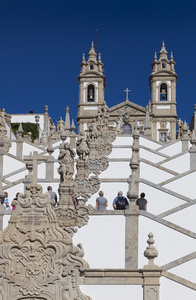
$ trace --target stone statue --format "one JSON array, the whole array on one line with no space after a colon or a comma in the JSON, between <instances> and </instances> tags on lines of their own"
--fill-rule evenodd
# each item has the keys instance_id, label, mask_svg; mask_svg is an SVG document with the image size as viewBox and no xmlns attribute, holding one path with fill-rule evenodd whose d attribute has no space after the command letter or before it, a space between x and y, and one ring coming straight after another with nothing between
<instances>
[{"instance_id":1,"label":"stone statue","mask_svg":"<svg viewBox=\"0 0 196 300\"><path fill-rule=\"evenodd\" d=\"M5 115L5 111L3 110L1 110L0 113L0 129L6 129Z\"/></svg>"},{"instance_id":2,"label":"stone statue","mask_svg":"<svg viewBox=\"0 0 196 300\"><path fill-rule=\"evenodd\" d=\"M78 137L76 145L77 153L79 157L80 160L86 161L88 154L89 156L90 151L84 131L81 131L79 136Z\"/></svg>"},{"instance_id":3,"label":"stone statue","mask_svg":"<svg viewBox=\"0 0 196 300\"><path fill-rule=\"evenodd\" d=\"M96 119L93 119L93 122L88 124L88 128L89 132L87 136L87 139L88 143L95 142L98 136L98 132L97 128Z\"/></svg>"},{"instance_id":4,"label":"stone statue","mask_svg":"<svg viewBox=\"0 0 196 300\"><path fill-rule=\"evenodd\" d=\"M62 132L64 128L65 123L64 122L62 119L62 117L60 117L60 119L57 125L57 129L58 133L62 133Z\"/></svg>"},{"instance_id":5,"label":"stone statue","mask_svg":"<svg viewBox=\"0 0 196 300\"><path fill-rule=\"evenodd\" d=\"M50 126L50 138L52 139L56 139L56 127L54 124Z\"/></svg>"},{"instance_id":6,"label":"stone statue","mask_svg":"<svg viewBox=\"0 0 196 300\"><path fill-rule=\"evenodd\" d=\"M74 161L75 153L73 149L70 145L69 143L65 143L63 148L60 151L59 157L58 158L60 166L58 169L58 171L60 175L60 179L61 183L67 183L67 181L70 182L71 185L73 185L73 179L72 177L74 173Z\"/></svg>"},{"instance_id":7,"label":"stone statue","mask_svg":"<svg viewBox=\"0 0 196 300\"><path fill-rule=\"evenodd\" d=\"M123 119L122 115L120 116L119 116L117 121L116 122L116 131L118 134L121 130L122 125L123 121Z\"/></svg>"},{"instance_id":8,"label":"stone statue","mask_svg":"<svg viewBox=\"0 0 196 300\"><path fill-rule=\"evenodd\" d=\"M42 135L40 141L40 143L45 144L43 145L47 144L48 140L48 135L46 130L44 129L43 128Z\"/></svg>"}]
</instances>

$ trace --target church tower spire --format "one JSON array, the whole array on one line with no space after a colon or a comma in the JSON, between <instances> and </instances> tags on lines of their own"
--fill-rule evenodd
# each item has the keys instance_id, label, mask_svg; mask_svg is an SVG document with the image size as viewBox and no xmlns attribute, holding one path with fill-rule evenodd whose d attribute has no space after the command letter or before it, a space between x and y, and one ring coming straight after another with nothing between
<instances>
[{"instance_id":1,"label":"church tower spire","mask_svg":"<svg viewBox=\"0 0 196 300\"><path fill-rule=\"evenodd\" d=\"M87 124L92 121L93 118L97 116L99 106L103 105L104 101L104 96L106 81L104 74L104 68L103 70L104 65L102 62L100 53L97 61L97 54L95 51L94 44L92 41L90 50L88 54L88 61L85 60L85 56L83 53L83 57L81 65L81 71L78 77L79 87L79 96L78 113L77 120L79 128L79 132L87 129Z\"/></svg>"},{"instance_id":2,"label":"church tower spire","mask_svg":"<svg viewBox=\"0 0 196 300\"><path fill-rule=\"evenodd\" d=\"M175 64L173 57L173 53L171 53L170 61L168 58L168 53L166 49L164 41L163 40L161 49L159 53L159 60L155 52L154 60L152 64L152 72L149 77L149 83L151 90L151 111L154 115L154 119L153 123L152 134L153 139L164 142L168 141L168 135L171 140L176 140L176 124L177 120L176 103L176 89L177 75L174 68Z\"/></svg>"}]
</instances>

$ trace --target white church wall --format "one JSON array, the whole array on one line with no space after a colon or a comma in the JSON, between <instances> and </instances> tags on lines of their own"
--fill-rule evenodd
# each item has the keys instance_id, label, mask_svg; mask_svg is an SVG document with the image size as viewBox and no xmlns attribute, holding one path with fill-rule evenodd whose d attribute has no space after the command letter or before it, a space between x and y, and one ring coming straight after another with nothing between
<instances>
[{"instance_id":1,"label":"white church wall","mask_svg":"<svg viewBox=\"0 0 196 300\"><path fill-rule=\"evenodd\" d=\"M124 182L114 182L116 183L108 182L102 182L100 186L100 187L99 191L103 191L104 192L104 196L108 201L108 205L107 209L109 210L113 210L113 201L116 196L117 198L117 193L120 191L122 191L124 195L125 196L126 196L128 189L128 183ZM93 195L92 196L88 201L88 205L89 204L93 205L94 208L96 203L96 198L99 196L97 191L97 193Z\"/></svg>"},{"instance_id":2,"label":"white church wall","mask_svg":"<svg viewBox=\"0 0 196 300\"><path fill-rule=\"evenodd\" d=\"M131 169L130 168L129 163L125 162L109 162L109 167L99 175L99 178L128 178L131 173Z\"/></svg>"},{"instance_id":3,"label":"white church wall","mask_svg":"<svg viewBox=\"0 0 196 300\"><path fill-rule=\"evenodd\" d=\"M140 178L143 178L148 180L154 183L160 183L164 181L174 177L175 176L171 174L156 167L152 166L149 164L142 162L140 164Z\"/></svg>"},{"instance_id":4,"label":"white church wall","mask_svg":"<svg viewBox=\"0 0 196 300\"><path fill-rule=\"evenodd\" d=\"M179 141L175 141L177 142L171 144L171 145L166 146L162 149L159 150L159 152L165 154L169 156L173 156L177 154L182 152L182 143L180 139Z\"/></svg>"},{"instance_id":5,"label":"white church wall","mask_svg":"<svg viewBox=\"0 0 196 300\"><path fill-rule=\"evenodd\" d=\"M146 198L148 202L147 207L147 211L155 215L157 215L186 203L186 202L178 198L155 188L143 183L140 183L139 186L139 195L142 191L143 192L146 194Z\"/></svg>"},{"instance_id":6,"label":"white church wall","mask_svg":"<svg viewBox=\"0 0 196 300\"><path fill-rule=\"evenodd\" d=\"M196 198L195 190L193 187L195 186L196 178L196 172L194 172L180 178L169 183L164 185L164 187L182 195L189 198L194 199Z\"/></svg>"},{"instance_id":7,"label":"white church wall","mask_svg":"<svg viewBox=\"0 0 196 300\"><path fill-rule=\"evenodd\" d=\"M196 282L196 276L195 272L196 268L196 259L193 259L180 265L176 267L169 270L169 272L170 272L176 275L184 278L192 282Z\"/></svg>"},{"instance_id":8,"label":"white church wall","mask_svg":"<svg viewBox=\"0 0 196 300\"><path fill-rule=\"evenodd\" d=\"M8 226L9 218L10 220L10 215L5 215L3 218L3 229L4 229Z\"/></svg>"},{"instance_id":9,"label":"white church wall","mask_svg":"<svg viewBox=\"0 0 196 300\"><path fill-rule=\"evenodd\" d=\"M16 149L17 143L13 142L11 144L11 148L9 149L9 153L15 156L16 156Z\"/></svg>"},{"instance_id":10,"label":"white church wall","mask_svg":"<svg viewBox=\"0 0 196 300\"><path fill-rule=\"evenodd\" d=\"M46 163L44 162L40 164L38 164L37 169L38 178L45 178L46 176Z\"/></svg>"},{"instance_id":11,"label":"white church wall","mask_svg":"<svg viewBox=\"0 0 196 300\"><path fill-rule=\"evenodd\" d=\"M164 277L161 277L160 296L160 300L166 300L170 299L175 300L184 300L186 299L191 300L195 300L195 290L188 288L175 282Z\"/></svg>"},{"instance_id":12,"label":"white church wall","mask_svg":"<svg viewBox=\"0 0 196 300\"><path fill-rule=\"evenodd\" d=\"M83 293L92 297L93 300L120 300L118 299L128 300L132 299L137 300L141 300L143 297L143 290L141 286L135 285L130 286L128 285L99 285L95 286L87 285L83 285L79 287Z\"/></svg>"},{"instance_id":13,"label":"white church wall","mask_svg":"<svg viewBox=\"0 0 196 300\"><path fill-rule=\"evenodd\" d=\"M153 153L145 149L141 148L140 147L139 154L140 158L143 158L152 162L155 163L162 161L164 158L163 156Z\"/></svg>"},{"instance_id":14,"label":"white church wall","mask_svg":"<svg viewBox=\"0 0 196 300\"><path fill-rule=\"evenodd\" d=\"M146 242L148 238L148 234L151 232L154 234L155 246L159 253L158 257L155 260L155 264L160 267L179 258L189 254L196 249L196 240L174 230L146 217L140 215L139 220L139 268L141 268L147 263L147 259L144 257L143 253L146 248L147 244ZM181 272L181 276L183 275Z\"/></svg>"},{"instance_id":15,"label":"white church wall","mask_svg":"<svg viewBox=\"0 0 196 300\"><path fill-rule=\"evenodd\" d=\"M111 216L107 215L93 216L91 214L88 225L78 229L78 232L74 235L73 240L74 244L82 243L84 247L85 254L84 258L89 264L91 268L125 268L125 217L123 216L115 215Z\"/></svg>"},{"instance_id":16,"label":"white church wall","mask_svg":"<svg viewBox=\"0 0 196 300\"><path fill-rule=\"evenodd\" d=\"M117 136L113 143L111 143L115 146L121 146L128 145L132 145L133 141L133 137L131 136L125 135L121 135L123 136Z\"/></svg>"},{"instance_id":17,"label":"white church wall","mask_svg":"<svg viewBox=\"0 0 196 300\"><path fill-rule=\"evenodd\" d=\"M12 116L11 122L14 123L21 123L21 119L22 121L22 123L30 122L31 123L36 123L35 118L36 115L39 115L40 119L39 120L39 125L42 131L44 128L44 115L42 114L14 114L10 116Z\"/></svg>"},{"instance_id":18,"label":"white church wall","mask_svg":"<svg viewBox=\"0 0 196 300\"><path fill-rule=\"evenodd\" d=\"M131 147L129 148L113 148L113 152L112 150L111 154L107 157L112 158L129 158L129 160L132 156L132 151Z\"/></svg>"},{"instance_id":19,"label":"white church wall","mask_svg":"<svg viewBox=\"0 0 196 300\"><path fill-rule=\"evenodd\" d=\"M10 181L11 183L21 178L26 178L24 177L28 174L28 170L24 170L26 171L18 172L17 173L17 174L11 176L6 178L6 180Z\"/></svg>"},{"instance_id":20,"label":"white church wall","mask_svg":"<svg viewBox=\"0 0 196 300\"><path fill-rule=\"evenodd\" d=\"M59 153L59 148L57 148L57 150L56 148L52 154L52 156L56 159L58 159Z\"/></svg>"},{"instance_id":21,"label":"white church wall","mask_svg":"<svg viewBox=\"0 0 196 300\"><path fill-rule=\"evenodd\" d=\"M195 204L174 213L173 214L166 217L164 219L176 224L184 228L193 232L196 232L196 224L195 220L196 212L196 204Z\"/></svg>"},{"instance_id":22,"label":"white church wall","mask_svg":"<svg viewBox=\"0 0 196 300\"><path fill-rule=\"evenodd\" d=\"M161 164L161 166L165 167L179 173L182 173L187 171L190 170L190 153L185 153L180 156L168 161L168 162Z\"/></svg>"},{"instance_id":23,"label":"white church wall","mask_svg":"<svg viewBox=\"0 0 196 300\"><path fill-rule=\"evenodd\" d=\"M23 143L23 157L24 155L28 155L31 153L29 152L37 151L39 153L43 152L43 151L35 146L25 143Z\"/></svg>"},{"instance_id":24,"label":"white church wall","mask_svg":"<svg viewBox=\"0 0 196 300\"><path fill-rule=\"evenodd\" d=\"M139 140L139 144L153 150L155 150L161 147L162 146L158 143L147 139L141 136L140 136Z\"/></svg>"},{"instance_id":25,"label":"white church wall","mask_svg":"<svg viewBox=\"0 0 196 300\"><path fill-rule=\"evenodd\" d=\"M25 167L25 164L22 162L7 155L4 155L3 158L3 176L4 176L8 174L16 171L17 170Z\"/></svg>"},{"instance_id":26,"label":"white church wall","mask_svg":"<svg viewBox=\"0 0 196 300\"><path fill-rule=\"evenodd\" d=\"M60 181L60 176L57 170L59 168L59 164L60 163L56 162L54 164L54 177L55 179L59 179Z\"/></svg>"},{"instance_id":27,"label":"white church wall","mask_svg":"<svg viewBox=\"0 0 196 300\"><path fill-rule=\"evenodd\" d=\"M6 192L7 190L8 194L9 203L11 206L12 200L16 197L16 193L19 193L17 192L24 194L24 184L22 183L18 183L20 184L17 184L5 190Z\"/></svg>"}]
</instances>

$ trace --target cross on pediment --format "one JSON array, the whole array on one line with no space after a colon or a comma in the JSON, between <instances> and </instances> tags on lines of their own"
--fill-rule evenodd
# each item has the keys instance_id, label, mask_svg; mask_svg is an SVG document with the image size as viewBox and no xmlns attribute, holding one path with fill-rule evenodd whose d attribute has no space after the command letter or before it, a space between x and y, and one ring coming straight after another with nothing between
<instances>
[{"instance_id":1,"label":"cross on pediment","mask_svg":"<svg viewBox=\"0 0 196 300\"><path fill-rule=\"evenodd\" d=\"M128 95L128 94L131 90L130 91L127 87L126 90L123 91L126 92L126 100L129 100Z\"/></svg>"},{"instance_id":2,"label":"cross on pediment","mask_svg":"<svg viewBox=\"0 0 196 300\"><path fill-rule=\"evenodd\" d=\"M39 155L37 151L33 151L33 155L32 152L31 152L29 156L24 156L23 159L25 161L32 161L33 163L33 182L31 183L36 184L37 184L37 167L38 161L44 161L48 160L48 157L44 156L40 154Z\"/></svg>"}]
</instances>

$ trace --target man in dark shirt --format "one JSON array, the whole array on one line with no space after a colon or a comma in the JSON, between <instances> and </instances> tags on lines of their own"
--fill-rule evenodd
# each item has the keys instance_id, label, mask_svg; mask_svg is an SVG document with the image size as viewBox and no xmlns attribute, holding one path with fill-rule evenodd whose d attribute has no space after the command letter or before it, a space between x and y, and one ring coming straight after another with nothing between
<instances>
[{"instance_id":1,"label":"man in dark shirt","mask_svg":"<svg viewBox=\"0 0 196 300\"><path fill-rule=\"evenodd\" d=\"M145 198L145 193L141 193L140 198L139 197L136 201L136 205L138 205L140 210L145 210L146 212L147 208L147 200Z\"/></svg>"}]
</instances>

